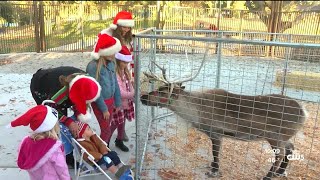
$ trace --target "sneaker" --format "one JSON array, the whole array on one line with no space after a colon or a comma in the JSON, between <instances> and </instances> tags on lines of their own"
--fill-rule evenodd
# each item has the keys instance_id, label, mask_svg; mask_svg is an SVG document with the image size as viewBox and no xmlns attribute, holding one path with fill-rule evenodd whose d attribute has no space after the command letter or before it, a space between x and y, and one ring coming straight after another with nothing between
<instances>
[{"instance_id":1,"label":"sneaker","mask_svg":"<svg viewBox=\"0 0 320 180\"><path fill-rule=\"evenodd\" d=\"M129 169L121 175L119 179L120 180L134 180L132 171Z\"/></svg>"},{"instance_id":2,"label":"sneaker","mask_svg":"<svg viewBox=\"0 0 320 180\"><path fill-rule=\"evenodd\" d=\"M116 139L115 142L115 146L122 150L122 151L127 152L129 151L129 148L128 147L124 145L123 140L120 140Z\"/></svg>"},{"instance_id":3,"label":"sneaker","mask_svg":"<svg viewBox=\"0 0 320 180\"><path fill-rule=\"evenodd\" d=\"M126 133L124 131L124 134L123 141L128 142L129 140L129 139Z\"/></svg>"}]
</instances>

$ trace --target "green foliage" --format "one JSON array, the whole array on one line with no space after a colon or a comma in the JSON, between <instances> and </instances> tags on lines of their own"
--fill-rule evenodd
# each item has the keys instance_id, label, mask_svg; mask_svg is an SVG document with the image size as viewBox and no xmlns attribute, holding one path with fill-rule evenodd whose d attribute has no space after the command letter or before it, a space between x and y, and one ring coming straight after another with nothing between
<instances>
[{"instance_id":1,"label":"green foliage","mask_svg":"<svg viewBox=\"0 0 320 180\"><path fill-rule=\"evenodd\" d=\"M0 16L4 19L5 19L7 23L13 23L17 18L14 7L13 6L10 2L1 2L0 5Z\"/></svg>"}]
</instances>

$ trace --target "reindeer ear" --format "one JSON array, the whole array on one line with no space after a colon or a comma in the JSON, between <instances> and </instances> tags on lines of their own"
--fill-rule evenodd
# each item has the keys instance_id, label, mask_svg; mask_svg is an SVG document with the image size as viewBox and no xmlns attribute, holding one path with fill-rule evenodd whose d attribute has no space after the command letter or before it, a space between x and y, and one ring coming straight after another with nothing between
<instances>
[{"instance_id":1,"label":"reindeer ear","mask_svg":"<svg viewBox=\"0 0 320 180\"><path fill-rule=\"evenodd\" d=\"M180 88L182 85L182 83L177 83L177 84Z\"/></svg>"},{"instance_id":2,"label":"reindeer ear","mask_svg":"<svg viewBox=\"0 0 320 180\"><path fill-rule=\"evenodd\" d=\"M185 86L180 86L180 87L183 91L185 88Z\"/></svg>"}]
</instances>

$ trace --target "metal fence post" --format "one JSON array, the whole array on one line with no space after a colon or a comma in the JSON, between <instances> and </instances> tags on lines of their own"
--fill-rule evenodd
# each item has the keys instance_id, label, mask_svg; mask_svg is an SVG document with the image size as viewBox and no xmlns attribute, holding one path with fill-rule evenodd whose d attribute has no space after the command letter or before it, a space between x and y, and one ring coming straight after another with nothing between
<instances>
[{"instance_id":1,"label":"metal fence post","mask_svg":"<svg viewBox=\"0 0 320 180\"><path fill-rule=\"evenodd\" d=\"M151 38L150 41L151 39L151 48L150 46L151 50L151 61L155 61L156 59L156 42L157 42L155 38ZM151 112L152 122L155 118L155 107L151 107ZM151 65L151 69L154 74L155 72L155 66L153 62ZM154 88L154 83L152 80L151 87L152 91L153 91L155 87ZM152 34L155 35L156 35L156 31L152 31Z\"/></svg>"},{"instance_id":2,"label":"metal fence post","mask_svg":"<svg viewBox=\"0 0 320 180\"><path fill-rule=\"evenodd\" d=\"M220 86L220 82L221 68L221 64L222 48L222 42L219 41L218 43L217 56L217 71L216 80L216 84L215 88L219 88ZM220 38L224 37L223 36L223 32L218 32L219 39Z\"/></svg>"},{"instance_id":3,"label":"metal fence post","mask_svg":"<svg viewBox=\"0 0 320 180\"><path fill-rule=\"evenodd\" d=\"M135 37L133 38L134 58L134 64L135 64L134 68L134 72L136 72L134 77L135 91L135 97L134 104L135 102L135 107L136 113L135 111L135 116L136 122L135 120L136 132L136 146L135 150L136 154L135 171L135 179L139 179L138 178L141 172L141 168L142 168L141 164L142 160L139 164L139 156L137 155L139 150L140 139L139 128L139 124L137 120L138 119L140 118L139 105L140 88L137 87L140 87L140 69L141 63L139 59L140 59L140 55L141 39L137 37Z\"/></svg>"},{"instance_id":4,"label":"metal fence post","mask_svg":"<svg viewBox=\"0 0 320 180\"><path fill-rule=\"evenodd\" d=\"M284 95L284 91L286 82L286 77L288 69L288 62L290 58L291 54L291 47L286 47L286 52L284 66L283 73L282 86L281 90L281 94ZM292 34L289 34L288 37L288 42L291 43L292 41Z\"/></svg>"},{"instance_id":5,"label":"metal fence post","mask_svg":"<svg viewBox=\"0 0 320 180\"><path fill-rule=\"evenodd\" d=\"M244 14L242 9L241 11L240 9L240 39L243 39L243 14ZM241 50L242 46L240 43L239 46L238 56L241 56Z\"/></svg>"}]
</instances>

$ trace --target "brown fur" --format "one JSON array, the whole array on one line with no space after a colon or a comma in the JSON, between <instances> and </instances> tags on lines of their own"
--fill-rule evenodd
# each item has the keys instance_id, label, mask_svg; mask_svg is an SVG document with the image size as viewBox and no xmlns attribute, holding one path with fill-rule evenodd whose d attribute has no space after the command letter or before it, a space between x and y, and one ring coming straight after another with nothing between
<instances>
[{"instance_id":1,"label":"brown fur","mask_svg":"<svg viewBox=\"0 0 320 180\"><path fill-rule=\"evenodd\" d=\"M289 97L275 94L255 96L249 96L236 94L220 89L212 89L201 92L186 92L181 85L174 88L172 95L170 97L170 104L165 104L160 102L160 98L163 100L168 100L169 89L168 85L160 87L159 89L141 97L142 104L152 106L159 106L168 108L184 119L193 124L193 126L206 133L212 139L212 148L214 160L211 164L212 170L212 175L215 176L219 174L219 153L221 142L221 138L224 136L246 141L263 140L267 140L273 149L279 149L280 153L275 155L277 159L264 179L269 179L275 175L283 175L288 162L287 156L293 149L293 144L289 141L302 127L307 115L304 108L295 100Z\"/></svg>"}]
</instances>

